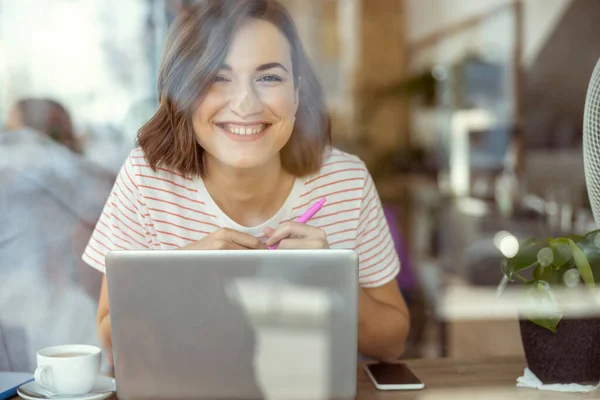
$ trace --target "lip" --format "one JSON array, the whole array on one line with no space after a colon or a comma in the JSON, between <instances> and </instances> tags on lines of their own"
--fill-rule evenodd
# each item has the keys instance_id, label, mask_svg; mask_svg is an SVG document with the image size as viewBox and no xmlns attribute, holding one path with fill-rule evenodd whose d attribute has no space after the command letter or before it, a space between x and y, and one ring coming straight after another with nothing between
<instances>
[{"instance_id":1,"label":"lip","mask_svg":"<svg viewBox=\"0 0 600 400\"><path fill-rule=\"evenodd\" d=\"M272 125L270 125L264 130L260 133L252 135L237 135L230 132L222 128L219 125L215 124L215 126L229 138L233 141L238 142L251 142L260 140L264 136L269 132ZM231 122L219 122L219 124L224 124L228 123L242 125L247 126L256 125L264 122L243 123Z\"/></svg>"},{"instance_id":2,"label":"lip","mask_svg":"<svg viewBox=\"0 0 600 400\"><path fill-rule=\"evenodd\" d=\"M265 121L252 121L248 122L230 121L220 121L213 123L216 124L230 124L244 126L250 126L262 124L272 124L271 122Z\"/></svg>"}]
</instances>

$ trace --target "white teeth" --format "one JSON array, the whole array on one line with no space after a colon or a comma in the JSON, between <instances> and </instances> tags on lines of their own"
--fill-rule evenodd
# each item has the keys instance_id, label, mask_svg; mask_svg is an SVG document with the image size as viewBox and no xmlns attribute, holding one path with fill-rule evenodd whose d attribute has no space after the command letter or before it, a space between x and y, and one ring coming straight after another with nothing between
<instances>
[{"instance_id":1,"label":"white teeth","mask_svg":"<svg viewBox=\"0 0 600 400\"><path fill-rule=\"evenodd\" d=\"M247 127L243 127L237 126L233 124L224 124L220 126L231 133L239 135L253 135L257 134L261 132L267 128L267 124L263 124Z\"/></svg>"}]
</instances>

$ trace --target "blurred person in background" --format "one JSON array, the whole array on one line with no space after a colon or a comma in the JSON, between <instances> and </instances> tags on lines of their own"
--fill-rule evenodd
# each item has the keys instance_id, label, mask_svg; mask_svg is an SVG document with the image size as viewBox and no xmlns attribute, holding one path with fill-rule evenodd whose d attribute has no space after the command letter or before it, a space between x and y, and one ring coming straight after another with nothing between
<instances>
[{"instance_id":1,"label":"blurred person in background","mask_svg":"<svg viewBox=\"0 0 600 400\"><path fill-rule=\"evenodd\" d=\"M359 254L360 271L358 351L365 356L387 361L397 359L403 351L409 328L408 310L395 279L401 267L376 189L363 161L330 146L330 119L323 96L323 88L299 40L293 21L281 4L270 0L206 0L184 11L174 22L167 39L158 81L160 104L157 112L138 133L139 148L133 150L123 166L84 255L85 262L105 273L105 256L111 249L263 249L275 243L282 249L338 248L355 250ZM104 277L98 311L98 330L103 344L108 351L112 346L106 282ZM313 203L323 197L328 199L319 214L306 224L292 222Z\"/></svg>"},{"instance_id":2,"label":"blurred person in background","mask_svg":"<svg viewBox=\"0 0 600 400\"><path fill-rule=\"evenodd\" d=\"M114 176L83 158L67 111L56 101L41 99L29 99L18 102L8 116L4 132L0 131L0 233L0 338L0 370L31 371L35 368L35 352L46 346L67 343L98 343L94 327L96 307L101 277L83 266L81 255L114 181Z\"/></svg>"},{"instance_id":3,"label":"blurred person in background","mask_svg":"<svg viewBox=\"0 0 600 400\"><path fill-rule=\"evenodd\" d=\"M51 99L44 99L30 98L18 101L9 113L6 124L6 130L16 130L25 127L27 127L45 134L52 139L76 153L81 154L82 150L81 146L75 134L71 119L69 114L63 105Z\"/></svg>"}]
</instances>

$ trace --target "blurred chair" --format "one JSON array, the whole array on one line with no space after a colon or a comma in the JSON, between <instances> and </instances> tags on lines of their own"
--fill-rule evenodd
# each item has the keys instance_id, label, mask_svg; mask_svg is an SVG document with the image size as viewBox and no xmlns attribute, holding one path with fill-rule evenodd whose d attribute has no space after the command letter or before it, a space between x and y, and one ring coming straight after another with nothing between
<instances>
[{"instance_id":1,"label":"blurred chair","mask_svg":"<svg viewBox=\"0 0 600 400\"><path fill-rule=\"evenodd\" d=\"M383 204L384 212L390 231L401 265L401 269L396 279L400 289L406 301L410 312L411 328L407 342L406 349L403 358L409 358L420 357L421 353L420 347L424 332L426 321L426 308L424 296L414 272L407 249L398 224L398 213L397 206L390 204Z\"/></svg>"}]
</instances>

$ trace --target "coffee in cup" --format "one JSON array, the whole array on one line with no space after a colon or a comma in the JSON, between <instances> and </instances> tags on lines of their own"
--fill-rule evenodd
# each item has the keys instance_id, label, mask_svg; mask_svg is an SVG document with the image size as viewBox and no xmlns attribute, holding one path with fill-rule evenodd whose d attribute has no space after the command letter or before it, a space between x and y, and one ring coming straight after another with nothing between
<instances>
[{"instance_id":1,"label":"coffee in cup","mask_svg":"<svg viewBox=\"0 0 600 400\"><path fill-rule=\"evenodd\" d=\"M101 350L99 347L90 345L60 345L46 348L37 352L37 368L34 375L36 383L54 393L59 394L78 395L88 393L92 390L100 371L101 359Z\"/></svg>"}]
</instances>

